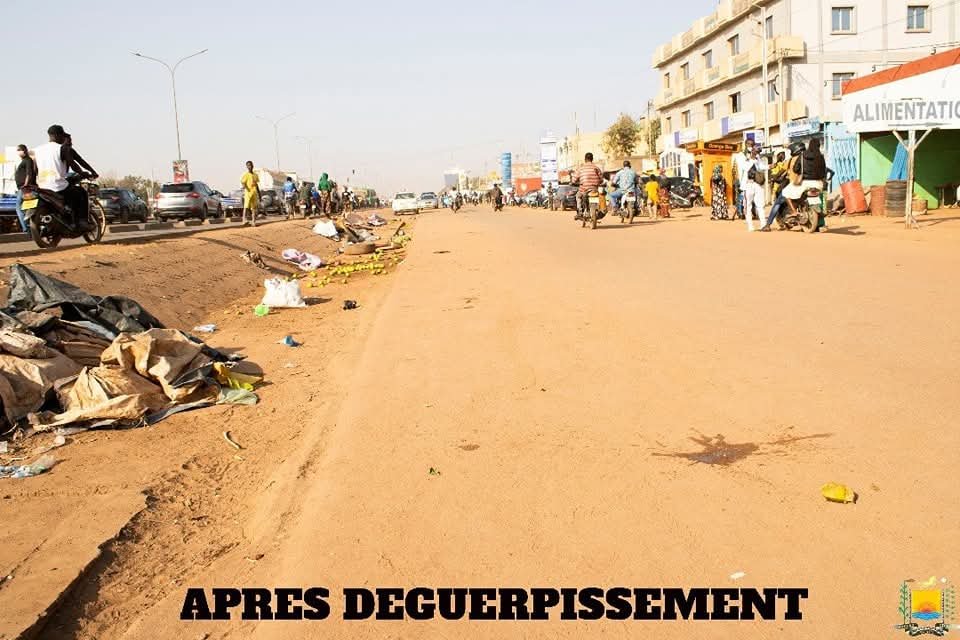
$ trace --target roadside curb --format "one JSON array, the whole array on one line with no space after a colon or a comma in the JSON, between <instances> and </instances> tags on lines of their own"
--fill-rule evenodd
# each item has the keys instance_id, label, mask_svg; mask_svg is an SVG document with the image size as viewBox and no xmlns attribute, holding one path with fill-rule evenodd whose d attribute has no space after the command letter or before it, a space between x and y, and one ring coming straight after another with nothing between
<instances>
[{"instance_id":1,"label":"roadside curb","mask_svg":"<svg viewBox=\"0 0 960 640\"><path fill-rule=\"evenodd\" d=\"M165 230L174 228L174 223L170 222L155 222L151 223L144 224L144 231L159 230Z\"/></svg>"},{"instance_id":2,"label":"roadside curb","mask_svg":"<svg viewBox=\"0 0 960 640\"><path fill-rule=\"evenodd\" d=\"M19 232L14 233L8 233L0 234L0 244L7 244L23 242L27 242L31 240L30 234Z\"/></svg>"},{"instance_id":3,"label":"roadside curb","mask_svg":"<svg viewBox=\"0 0 960 640\"><path fill-rule=\"evenodd\" d=\"M203 221L199 220L185 220L177 222L172 225L176 228L183 228L199 226L203 225Z\"/></svg>"},{"instance_id":4,"label":"roadside curb","mask_svg":"<svg viewBox=\"0 0 960 640\"><path fill-rule=\"evenodd\" d=\"M114 224L107 226L107 232L111 234L131 232L142 231L142 225L136 224Z\"/></svg>"},{"instance_id":5,"label":"roadside curb","mask_svg":"<svg viewBox=\"0 0 960 640\"><path fill-rule=\"evenodd\" d=\"M227 220L224 218L209 218L203 222L206 225L215 225L224 224Z\"/></svg>"}]
</instances>

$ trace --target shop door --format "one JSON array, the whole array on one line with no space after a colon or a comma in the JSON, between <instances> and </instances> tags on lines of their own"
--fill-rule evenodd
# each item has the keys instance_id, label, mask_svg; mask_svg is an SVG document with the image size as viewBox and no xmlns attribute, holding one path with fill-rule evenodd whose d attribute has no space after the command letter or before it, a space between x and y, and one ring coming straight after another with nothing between
<instances>
[{"instance_id":1,"label":"shop door","mask_svg":"<svg viewBox=\"0 0 960 640\"><path fill-rule=\"evenodd\" d=\"M843 123L826 123L827 166L836 172L829 190L833 191L842 184L859 178L857 145L857 134L849 132Z\"/></svg>"}]
</instances>

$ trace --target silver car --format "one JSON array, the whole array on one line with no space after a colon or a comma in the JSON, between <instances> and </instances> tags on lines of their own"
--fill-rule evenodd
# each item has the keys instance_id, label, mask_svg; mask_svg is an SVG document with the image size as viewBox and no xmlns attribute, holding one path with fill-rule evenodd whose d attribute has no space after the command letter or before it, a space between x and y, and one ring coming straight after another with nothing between
<instances>
[{"instance_id":1,"label":"silver car","mask_svg":"<svg viewBox=\"0 0 960 640\"><path fill-rule=\"evenodd\" d=\"M181 183L164 183L156 197L155 210L156 217L162 222L170 218L184 219L190 217L194 217L204 220L208 217L215 217L219 218L223 216L223 208L219 193L212 189L203 182L194 181Z\"/></svg>"}]
</instances>

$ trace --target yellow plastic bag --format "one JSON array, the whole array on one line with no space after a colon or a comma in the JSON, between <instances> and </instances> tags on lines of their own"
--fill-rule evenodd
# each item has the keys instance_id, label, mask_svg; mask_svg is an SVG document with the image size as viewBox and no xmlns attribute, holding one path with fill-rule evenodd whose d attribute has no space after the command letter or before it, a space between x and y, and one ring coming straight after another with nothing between
<instances>
[{"instance_id":1,"label":"yellow plastic bag","mask_svg":"<svg viewBox=\"0 0 960 640\"><path fill-rule=\"evenodd\" d=\"M849 487L845 485L836 483L828 483L823 486L821 490L823 497L832 502L841 503L856 503L857 494Z\"/></svg>"},{"instance_id":2,"label":"yellow plastic bag","mask_svg":"<svg viewBox=\"0 0 960 640\"><path fill-rule=\"evenodd\" d=\"M262 381L261 377L236 372L231 369L224 363L214 363L214 370L216 374L217 380L221 385L226 386L232 389L240 389L250 391L254 391L254 385Z\"/></svg>"}]
</instances>

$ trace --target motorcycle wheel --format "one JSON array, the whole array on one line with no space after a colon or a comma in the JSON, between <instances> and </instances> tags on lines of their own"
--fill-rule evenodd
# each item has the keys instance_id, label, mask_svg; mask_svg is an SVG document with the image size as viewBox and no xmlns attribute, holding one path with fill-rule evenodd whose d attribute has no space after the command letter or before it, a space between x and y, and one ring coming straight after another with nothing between
<instances>
[{"instance_id":1,"label":"motorcycle wheel","mask_svg":"<svg viewBox=\"0 0 960 640\"><path fill-rule=\"evenodd\" d=\"M591 229L597 229L597 208L591 207L590 211L590 215Z\"/></svg>"},{"instance_id":2,"label":"motorcycle wheel","mask_svg":"<svg viewBox=\"0 0 960 640\"><path fill-rule=\"evenodd\" d=\"M635 215L635 210L632 206L629 211L628 222L629 225L632 225Z\"/></svg>"},{"instance_id":3,"label":"motorcycle wheel","mask_svg":"<svg viewBox=\"0 0 960 640\"><path fill-rule=\"evenodd\" d=\"M32 217L29 224L30 235L32 239L39 248L44 249L53 248L57 246L62 238L59 235L49 236L42 235L39 221L36 217Z\"/></svg>"},{"instance_id":4,"label":"motorcycle wheel","mask_svg":"<svg viewBox=\"0 0 960 640\"><path fill-rule=\"evenodd\" d=\"M88 222L93 228L93 230L83 234L85 241L91 244L95 244L100 242L104 233L106 225L106 219L104 210L97 202L95 206L92 202L88 215Z\"/></svg>"}]
</instances>

